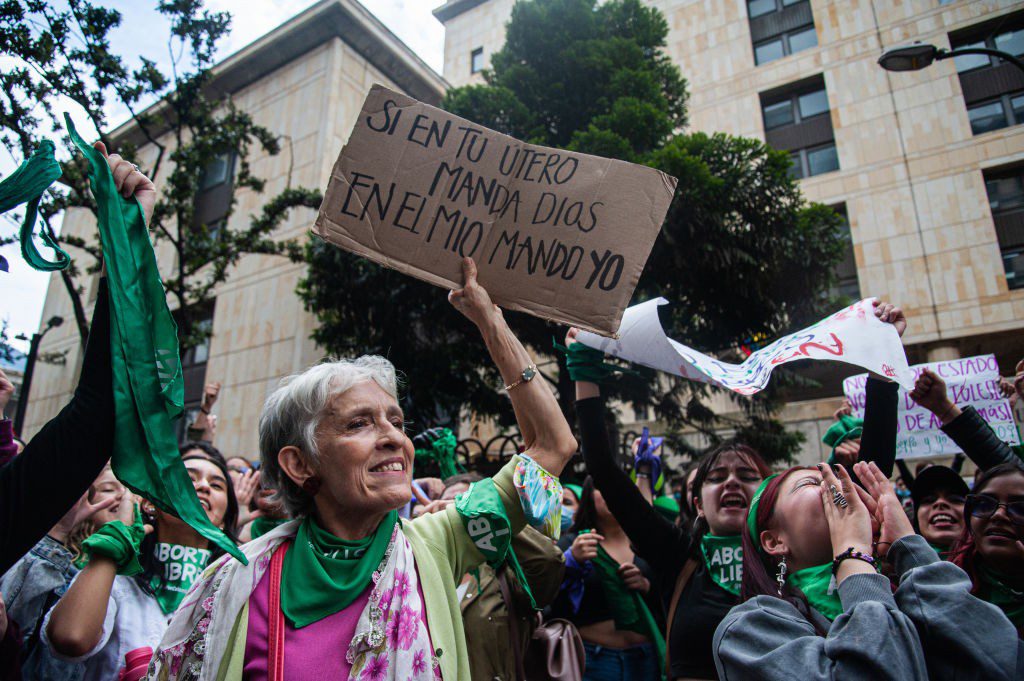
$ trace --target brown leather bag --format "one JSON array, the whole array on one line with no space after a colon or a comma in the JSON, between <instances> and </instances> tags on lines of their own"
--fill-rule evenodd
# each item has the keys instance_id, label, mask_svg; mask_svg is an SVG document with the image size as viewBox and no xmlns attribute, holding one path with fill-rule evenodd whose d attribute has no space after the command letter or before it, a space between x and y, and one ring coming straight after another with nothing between
<instances>
[{"instance_id":1,"label":"brown leather bag","mask_svg":"<svg viewBox=\"0 0 1024 681\"><path fill-rule=\"evenodd\" d=\"M521 651L515 603L504 570L500 570L497 577L508 612L510 639L514 657L517 681L540 681L547 678L556 681L582 681L585 665L585 652L582 639L574 624L564 619L552 619L544 622L540 613L536 613L538 625L530 638L525 655Z\"/></svg>"}]
</instances>

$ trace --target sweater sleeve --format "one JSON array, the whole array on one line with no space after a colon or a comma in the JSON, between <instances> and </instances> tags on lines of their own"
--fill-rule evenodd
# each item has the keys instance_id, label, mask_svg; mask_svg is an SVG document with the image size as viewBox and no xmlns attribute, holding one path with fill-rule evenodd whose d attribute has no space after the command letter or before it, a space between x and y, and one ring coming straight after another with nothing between
<instances>
[{"instance_id":1,"label":"sweater sleeve","mask_svg":"<svg viewBox=\"0 0 1024 681\"><path fill-rule=\"evenodd\" d=\"M565 563L562 551L557 544L539 531L528 526L512 539L512 546L531 590L538 608L543 608L551 604L557 596L565 573ZM520 612L529 612L529 605L528 601L520 607Z\"/></svg>"},{"instance_id":2,"label":"sweater sleeve","mask_svg":"<svg viewBox=\"0 0 1024 681\"><path fill-rule=\"evenodd\" d=\"M619 522L639 556L646 560L662 579L679 571L689 555L690 541L684 531L666 519L648 503L631 479L615 462L604 421L605 408L603 398L598 397L579 400L576 405L584 460L588 471L610 510Z\"/></svg>"},{"instance_id":3,"label":"sweater sleeve","mask_svg":"<svg viewBox=\"0 0 1024 681\"><path fill-rule=\"evenodd\" d=\"M895 595L898 606L913 622L918 630L931 680L972 678L1001 679L1024 679L1024 642L1018 638L1016 628L996 606L971 595L971 582L967 574L953 563L940 560L922 537L913 534L895 542L888 554L901 580Z\"/></svg>"},{"instance_id":4,"label":"sweater sleeve","mask_svg":"<svg viewBox=\"0 0 1024 681\"><path fill-rule=\"evenodd\" d=\"M896 459L897 426L898 414L898 384L881 380L870 376L866 382L864 426L860 445L861 461L867 462L874 461L879 468L887 477L891 477Z\"/></svg>"},{"instance_id":5,"label":"sweater sleeve","mask_svg":"<svg viewBox=\"0 0 1024 681\"><path fill-rule=\"evenodd\" d=\"M844 611L832 624L826 636L819 636L810 622L789 603L770 596L759 596L733 608L716 630L713 643L714 657L720 680L752 679L773 680L793 679L797 669L801 681L832 679L887 679L898 680L927 679L925 662L913 623L897 609L886 578L880 575L855 575L844 580L839 589Z\"/></svg>"},{"instance_id":6,"label":"sweater sleeve","mask_svg":"<svg viewBox=\"0 0 1024 681\"><path fill-rule=\"evenodd\" d=\"M1000 439L972 405L964 407L960 415L941 428L982 471L1003 463L1024 464L1007 444Z\"/></svg>"},{"instance_id":7,"label":"sweater sleeve","mask_svg":"<svg viewBox=\"0 0 1024 681\"><path fill-rule=\"evenodd\" d=\"M79 382L70 402L35 435L21 454L0 470L0 575L42 538L78 500L98 475L112 452L115 420L111 370L109 298L105 278L101 280Z\"/></svg>"}]
</instances>

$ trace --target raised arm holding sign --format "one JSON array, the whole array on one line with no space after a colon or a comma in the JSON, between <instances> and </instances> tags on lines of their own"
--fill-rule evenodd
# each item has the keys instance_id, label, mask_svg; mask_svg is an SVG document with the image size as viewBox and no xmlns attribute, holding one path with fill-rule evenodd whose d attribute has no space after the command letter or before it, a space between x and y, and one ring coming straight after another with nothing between
<instances>
[{"instance_id":1,"label":"raised arm holding sign","mask_svg":"<svg viewBox=\"0 0 1024 681\"><path fill-rule=\"evenodd\" d=\"M313 233L342 248L444 288L459 289L462 257L473 257L479 269L479 279L499 305L609 335L615 333L674 195L676 180L654 169L621 161L526 144L375 84L370 91L355 126L334 167Z\"/></svg>"}]
</instances>

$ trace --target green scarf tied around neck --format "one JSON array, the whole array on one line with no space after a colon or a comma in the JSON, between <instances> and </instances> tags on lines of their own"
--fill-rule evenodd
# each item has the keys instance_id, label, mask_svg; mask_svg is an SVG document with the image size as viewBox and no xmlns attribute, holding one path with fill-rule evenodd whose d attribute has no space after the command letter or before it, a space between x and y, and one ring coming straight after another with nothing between
<instances>
[{"instance_id":1,"label":"green scarf tied around neck","mask_svg":"<svg viewBox=\"0 0 1024 681\"><path fill-rule=\"evenodd\" d=\"M716 584L733 595L739 596L743 570L743 559L742 540L741 536L716 536L706 533L701 542L701 548L709 575Z\"/></svg>"},{"instance_id":2,"label":"green scarf tied around neck","mask_svg":"<svg viewBox=\"0 0 1024 681\"><path fill-rule=\"evenodd\" d=\"M618 574L620 564L607 553L602 546L598 546L597 555L591 562L602 581L605 599L613 616L616 629L636 632L649 638L656 648L659 668L664 672L665 648L665 640L657 623L641 594L636 591L627 588Z\"/></svg>"},{"instance_id":3,"label":"green scarf tied around neck","mask_svg":"<svg viewBox=\"0 0 1024 681\"><path fill-rule=\"evenodd\" d=\"M998 573L978 564L977 572L980 583L980 596L985 600L999 607L1011 622L1018 628L1024 626L1024 591L1014 589L1007 584L1004 577Z\"/></svg>"},{"instance_id":4,"label":"green scarf tied around neck","mask_svg":"<svg viewBox=\"0 0 1024 681\"><path fill-rule=\"evenodd\" d=\"M283 562L281 584L281 607L284 614L294 627L301 628L339 612L353 603L360 594L372 585L372 573L381 565L399 519L397 511L390 511L374 532L361 540L349 541L339 539L323 528L309 515L300 524L294 541Z\"/></svg>"},{"instance_id":5,"label":"green scarf tied around neck","mask_svg":"<svg viewBox=\"0 0 1024 681\"><path fill-rule=\"evenodd\" d=\"M844 610L837 589L832 587L832 563L827 563L822 565L806 568L790 574L787 579L787 585L802 591L810 605L831 621L835 620Z\"/></svg>"},{"instance_id":6,"label":"green scarf tied around neck","mask_svg":"<svg viewBox=\"0 0 1024 681\"><path fill-rule=\"evenodd\" d=\"M154 555L162 570L162 575L153 575L149 583L163 614L170 614L177 610L189 589L202 573L211 558L211 554L209 550L168 543L157 543L154 548Z\"/></svg>"},{"instance_id":7,"label":"green scarf tied around neck","mask_svg":"<svg viewBox=\"0 0 1024 681\"><path fill-rule=\"evenodd\" d=\"M70 264L71 258L57 243L55 236L44 220L40 235L44 243L56 252L56 260L51 262L45 259L36 248L32 238L40 200L46 189L61 177L63 171L54 156L55 146L51 140L43 140L35 152L12 173L0 183L0 213L6 212L21 204L26 203L26 210L20 233L20 241L22 256L31 267L40 271L56 271L66 269Z\"/></svg>"}]
</instances>

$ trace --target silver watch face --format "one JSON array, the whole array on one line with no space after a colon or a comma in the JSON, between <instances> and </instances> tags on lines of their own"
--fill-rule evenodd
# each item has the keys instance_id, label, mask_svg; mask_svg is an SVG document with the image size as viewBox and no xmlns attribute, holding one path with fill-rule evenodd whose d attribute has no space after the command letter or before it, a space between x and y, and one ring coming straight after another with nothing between
<instances>
[{"instance_id":1,"label":"silver watch face","mask_svg":"<svg viewBox=\"0 0 1024 681\"><path fill-rule=\"evenodd\" d=\"M527 367L522 373L522 378L524 382L529 382L534 378L536 374L536 370L532 367Z\"/></svg>"}]
</instances>

